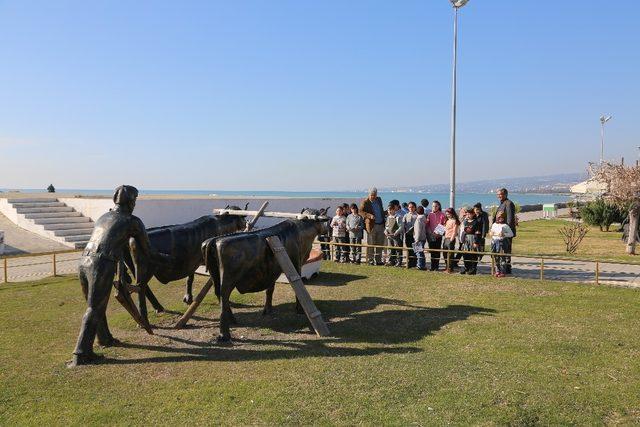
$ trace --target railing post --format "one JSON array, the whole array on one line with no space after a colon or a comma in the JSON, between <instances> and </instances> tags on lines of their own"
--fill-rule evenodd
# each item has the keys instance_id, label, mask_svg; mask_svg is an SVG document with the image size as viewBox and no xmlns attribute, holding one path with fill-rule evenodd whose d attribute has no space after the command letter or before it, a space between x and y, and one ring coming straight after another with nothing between
<instances>
[{"instance_id":1,"label":"railing post","mask_svg":"<svg viewBox=\"0 0 640 427\"><path fill-rule=\"evenodd\" d=\"M492 255L491 258L491 274L493 277L496 273L496 270L495 259Z\"/></svg>"},{"instance_id":2,"label":"railing post","mask_svg":"<svg viewBox=\"0 0 640 427\"><path fill-rule=\"evenodd\" d=\"M3 275L4 283L8 283L8 262L7 258L4 258L3 263Z\"/></svg>"},{"instance_id":3,"label":"railing post","mask_svg":"<svg viewBox=\"0 0 640 427\"><path fill-rule=\"evenodd\" d=\"M596 261L595 266L595 281L596 285L599 285L599 261Z\"/></svg>"},{"instance_id":4,"label":"railing post","mask_svg":"<svg viewBox=\"0 0 640 427\"><path fill-rule=\"evenodd\" d=\"M540 261L540 280L544 280L544 258L541 258Z\"/></svg>"},{"instance_id":5,"label":"railing post","mask_svg":"<svg viewBox=\"0 0 640 427\"><path fill-rule=\"evenodd\" d=\"M52 259L53 269L53 276L56 277L57 275L56 257L56 253L53 253Z\"/></svg>"}]
</instances>

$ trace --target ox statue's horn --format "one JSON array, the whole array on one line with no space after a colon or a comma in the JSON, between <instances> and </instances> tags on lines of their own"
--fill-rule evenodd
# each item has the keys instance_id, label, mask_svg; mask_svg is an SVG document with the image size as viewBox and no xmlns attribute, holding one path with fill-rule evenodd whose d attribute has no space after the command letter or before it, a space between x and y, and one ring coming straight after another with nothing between
<instances>
[{"instance_id":1,"label":"ox statue's horn","mask_svg":"<svg viewBox=\"0 0 640 427\"><path fill-rule=\"evenodd\" d=\"M307 208L303 208L300 212L300 214L304 213L304 212L306 209Z\"/></svg>"},{"instance_id":2,"label":"ox statue's horn","mask_svg":"<svg viewBox=\"0 0 640 427\"><path fill-rule=\"evenodd\" d=\"M249 204L249 202L247 202L244 208L245 212L248 208Z\"/></svg>"},{"instance_id":3,"label":"ox statue's horn","mask_svg":"<svg viewBox=\"0 0 640 427\"><path fill-rule=\"evenodd\" d=\"M228 204L227 204L224 209L229 209L230 205Z\"/></svg>"}]
</instances>

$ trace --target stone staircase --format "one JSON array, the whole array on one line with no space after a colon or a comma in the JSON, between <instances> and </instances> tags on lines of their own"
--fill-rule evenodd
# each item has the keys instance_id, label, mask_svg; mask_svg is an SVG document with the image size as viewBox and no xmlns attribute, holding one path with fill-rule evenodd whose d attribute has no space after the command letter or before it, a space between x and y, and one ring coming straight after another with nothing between
<instances>
[{"instance_id":1,"label":"stone staircase","mask_svg":"<svg viewBox=\"0 0 640 427\"><path fill-rule=\"evenodd\" d=\"M26 223L32 223L34 227L27 227L32 231L73 248L80 249L84 248L88 242L93 230L94 224L90 218L84 216L70 207L56 199L48 198L19 198L6 200L15 210L18 217L22 216Z\"/></svg>"}]
</instances>

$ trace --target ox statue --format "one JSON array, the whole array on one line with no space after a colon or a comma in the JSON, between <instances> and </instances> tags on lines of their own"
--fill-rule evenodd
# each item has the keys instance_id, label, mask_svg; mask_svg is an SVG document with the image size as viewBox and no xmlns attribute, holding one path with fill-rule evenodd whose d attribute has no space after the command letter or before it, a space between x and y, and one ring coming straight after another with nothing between
<instances>
[{"instance_id":1,"label":"ox statue","mask_svg":"<svg viewBox=\"0 0 640 427\"><path fill-rule=\"evenodd\" d=\"M215 292L221 303L220 328L219 342L230 342L230 323L235 323L235 319L231 310L229 298L233 289L237 289L240 294L267 291L264 313L271 312L273 292L276 280L282 272L281 268L267 242L266 237L278 236L299 275L303 264L308 257L314 240L318 235L326 232L328 218L318 219L288 219L269 228L208 239L201 245L205 264L213 281ZM319 210L303 209L302 214L325 216L326 209Z\"/></svg>"},{"instance_id":2,"label":"ox statue","mask_svg":"<svg viewBox=\"0 0 640 427\"><path fill-rule=\"evenodd\" d=\"M135 241L131 238L130 243L131 258L128 263L130 269L135 272L136 282L144 291L139 292L139 310L142 317L147 318L146 296L150 299L157 311L162 312L163 308L148 289L148 283L154 275L157 280L164 284L186 278L186 292L182 301L189 304L193 301L192 288L195 272L199 266L203 264L201 246L204 241L209 238L233 233L244 229L246 222L245 217L226 214L203 216L189 223L157 227L147 229L150 245L159 252L170 255L172 262L162 264L149 261L146 257L141 257ZM240 210L240 207L227 207L226 209Z\"/></svg>"}]
</instances>

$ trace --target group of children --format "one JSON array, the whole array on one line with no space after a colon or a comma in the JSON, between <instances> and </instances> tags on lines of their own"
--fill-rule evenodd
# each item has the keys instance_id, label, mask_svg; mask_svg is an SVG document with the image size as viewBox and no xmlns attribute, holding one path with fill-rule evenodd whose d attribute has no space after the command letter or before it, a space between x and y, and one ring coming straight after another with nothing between
<instances>
[{"instance_id":1,"label":"group of children","mask_svg":"<svg viewBox=\"0 0 640 427\"><path fill-rule=\"evenodd\" d=\"M510 254L510 239L515 234L505 222L505 216L499 211L494 218L494 223L490 224L488 214L482 210L481 204L463 208L457 214L454 209L449 208L442 212L439 201L433 201L430 209L428 200L423 199L419 206L414 202L402 204L396 200L392 200L387 207L384 232L388 247L385 265L403 267L403 249L407 252L406 267L427 270L425 251L430 253L430 271L438 271L440 265L441 249L447 250L444 256L445 271L451 273L456 269L461 259L464 266L459 273L473 275L477 273L477 266L483 256L474 252L484 252L487 234L491 239L491 252L497 254ZM336 208L336 214L332 219L330 225L333 240L336 244L334 261L360 264L362 252L361 246L364 235L364 221L356 204L345 204ZM496 277L504 277L509 270L510 258L504 255L495 255ZM323 245L323 252L327 260L331 258L329 245ZM320 240L329 241L331 237L322 235Z\"/></svg>"}]
</instances>

